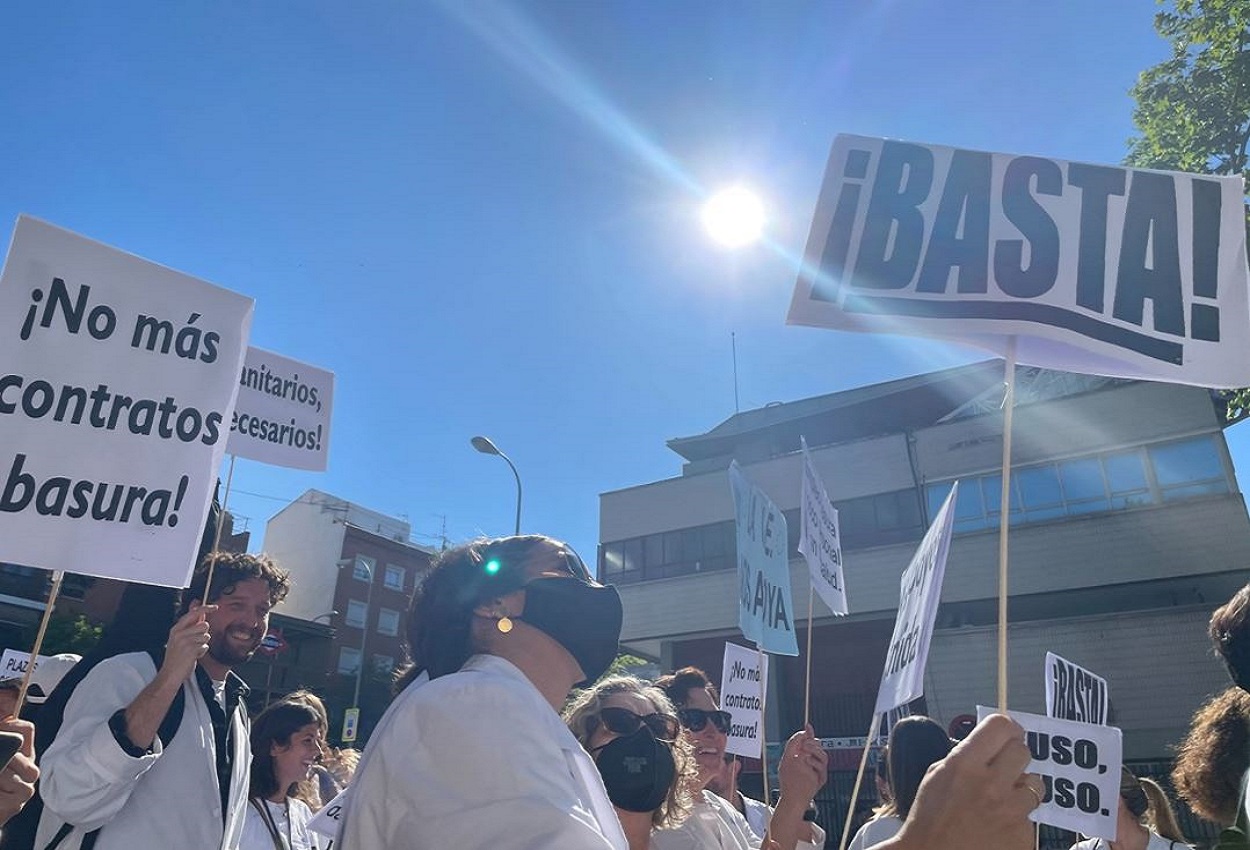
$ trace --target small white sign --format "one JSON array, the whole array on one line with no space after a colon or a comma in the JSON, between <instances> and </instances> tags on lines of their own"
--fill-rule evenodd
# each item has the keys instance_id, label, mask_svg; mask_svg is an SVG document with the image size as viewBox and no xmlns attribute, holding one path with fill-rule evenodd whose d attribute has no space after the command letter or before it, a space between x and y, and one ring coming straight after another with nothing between
<instances>
[{"instance_id":1,"label":"small white sign","mask_svg":"<svg viewBox=\"0 0 1250 850\"><path fill-rule=\"evenodd\" d=\"M1045 787L1042 802L1030 815L1031 821L1079 832L1091 837L1115 841L1122 756L1122 732L1116 727L1076 722L1022 712L1008 711L1008 715L1024 728L1032 759L1025 771L1041 775ZM978 706L978 721L995 712L993 708Z\"/></svg>"},{"instance_id":2,"label":"small white sign","mask_svg":"<svg viewBox=\"0 0 1250 850\"><path fill-rule=\"evenodd\" d=\"M18 221L0 280L0 561L181 588L190 577L224 450L253 310L253 300L23 215Z\"/></svg>"},{"instance_id":3,"label":"small white sign","mask_svg":"<svg viewBox=\"0 0 1250 850\"><path fill-rule=\"evenodd\" d=\"M348 743L354 742L357 738L357 734L360 711L357 707L345 709L341 739L343 742Z\"/></svg>"},{"instance_id":4,"label":"small white sign","mask_svg":"<svg viewBox=\"0 0 1250 850\"><path fill-rule=\"evenodd\" d=\"M254 347L249 347L240 377L237 403L232 418L226 451L231 454L274 465L316 471L327 469L331 413L334 390L334 374L326 370Z\"/></svg>"},{"instance_id":5,"label":"small white sign","mask_svg":"<svg viewBox=\"0 0 1250 850\"><path fill-rule=\"evenodd\" d=\"M803 479L801 503L801 533L798 550L807 560L811 575L812 587L834 614L844 615L849 612L844 582L838 511L834 508L814 467L805 440L801 437L803 461Z\"/></svg>"},{"instance_id":6,"label":"small white sign","mask_svg":"<svg viewBox=\"0 0 1250 850\"><path fill-rule=\"evenodd\" d=\"M923 676L940 598L958 490L956 481L940 510L921 542L912 560L900 579L900 599L896 621L889 647L875 709L875 713L884 713L910 702L923 694Z\"/></svg>"},{"instance_id":7,"label":"small white sign","mask_svg":"<svg viewBox=\"0 0 1250 850\"><path fill-rule=\"evenodd\" d=\"M738 755L754 758L761 758L764 733L762 722L767 686L768 657L758 651L727 642L725 646L721 682L721 708L732 715L731 726L725 751ZM761 655L763 655L763 670L759 669Z\"/></svg>"},{"instance_id":8,"label":"small white sign","mask_svg":"<svg viewBox=\"0 0 1250 850\"><path fill-rule=\"evenodd\" d=\"M1089 723L1106 724L1109 705L1109 694L1106 680L1079 666L1049 651L1046 656L1045 671L1046 714L1052 717Z\"/></svg>"},{"instance_id":9,"label":"small white sign","mask_svg":"<svg viewBox=\"0 0 1250 850\"><path fill-rule=\"evenodd\" d=\"M351 790L349 785L319 810L308 824L309 830L331 839L336 839L344 810ZM329 850L328 846L325 850Z\"/></svg>"},{"instance_id":10,"label":"small white sign","mask_svg":"<svg viewBox=\"0 0 1250 850\"><path fill-rule=\"evenodd\" d=\"M0 658L0 680L18 678L25 675L30 657L29 653L12 649L5 649ZM36 670L41 663L47 660L48 656L39 655L34 666Z\"/></svg>"}]
</instances>

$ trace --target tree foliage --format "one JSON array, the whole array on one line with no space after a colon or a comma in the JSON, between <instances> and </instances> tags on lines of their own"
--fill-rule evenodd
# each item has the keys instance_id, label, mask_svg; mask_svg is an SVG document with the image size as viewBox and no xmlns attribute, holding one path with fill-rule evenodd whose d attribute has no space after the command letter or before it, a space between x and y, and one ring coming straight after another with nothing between
<instances>
[{"instance_id":1,"label":"tree foliage","mask_svg":"<svg viewBox=\"0 0 1250 850\"><path fill-rule=\"evenodd\" d=\"M1156 14L1155 29L1171 43L1172 57L1142 72L1131 92L1136 101L1134 123L1141 134L1130 140L1126 164L1139 167L1250 177L1247 149L1250 145L1250 0L1172 0L1169 8ZM1236 421L1250 412L1250 389L1240 389L1228 394L1228 419ZM1250 238L1250 207L1247 207L1246 228Z\"/></svg>"},{"instance_id":2,"label":"tree foliage","mask_svg":"<svg viewBox=\"0 0 1250 850\"><path fill-rule=\"evenodd\" d=\"M41 654L48 655L63 653L74 653L83 656L99 642L102 632L102 627L91 623L84 614L73 615L66 613L53 613L49 620Z\"/></svg>"}]
</instances>

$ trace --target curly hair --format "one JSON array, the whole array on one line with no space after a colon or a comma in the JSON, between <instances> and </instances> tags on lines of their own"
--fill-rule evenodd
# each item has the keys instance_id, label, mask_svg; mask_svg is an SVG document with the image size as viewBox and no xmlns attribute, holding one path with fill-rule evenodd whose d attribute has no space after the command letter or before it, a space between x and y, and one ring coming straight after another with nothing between
<instances>
[{"instance_id":1,"label":"curly hair","mask_svg":"<svg viewBox=\"0 0 1250 850\"><path fill-rule=\"evenodd\" d=\"M179 611L180 616L188 611L192 602L205 600L205 586L209 579L210 565L212 574L207 600L211 604L225 595L231 595L239 583L251 579L258 579L268 584L270 607L274 607L285 598L290 588L290 573L280 568L269 556L262 554L219 552L205 557L196 569L189 587L184 591Z\"/></svg>"},{"instance_id":2,"label":"curly hair","mask_svg":"<svg viewBox=\"0 0 1250 850\"><path fill-rule=\"evenodd\" d=\"M685 706L688 700L689 691L697 689L705 690L711 698L714 704L719 705L719 696L718 691L705 672L698 667L688 666L660 677L654 682L655 686L662 690L671 702L679 708Z\"/></svg>"},{"instance_id":3,"label":"curly hair","mask_svg":"<svg viewBox=\"0 0 1250 850\"><path fill-rule=\"evenodd\" d=\"M526 567L535 556L546 549L571 560L578 558L566 544L544 535L525 535L492 539L479 539L448 550L440 555L415 591L406 621L406 637L411 663L396 673L396 692L406 687L424 670L431 679L457 671L475 651L472 639L473 609L487 600L520 589L526 582Z\"/></svg>"},{"instance_id":4,"label":"curly hair","mask_svg":"<svg viewBox=\"0 0 1250 850\"><path fill-rule=\"evenodd\" d=\"M672 703L661 689L641 679L632 676L616 675L603 678L591 687L577 693L566 706L563 712L564 721L584 748L589 749L590 740L598 728L604 702L615 694L636 694L646 699L657 713L676 714ZM684 736L678 735L678 739L670 744L678 773L663 803L652 814L652 828L666 828L678 826L689 815L694 801L692 790L696 785L697 767L692 746Z\"/></svg>"},{"instance_id":5,"label":"curly hair","mask_svg":"<svg viewBox=\"0 0 1250 850\"><path fill-rule=\"evenodd\" d=\"M1250 759L1250 694L1237 687L1231 687L1202 705L1194 715L1187 735L1177 747L1176 761L1171 776L1177 794L1200 816L1224 827L1232 825L1236 818L1240 799L1240 779Z\"/></svg>"}]
</instances>

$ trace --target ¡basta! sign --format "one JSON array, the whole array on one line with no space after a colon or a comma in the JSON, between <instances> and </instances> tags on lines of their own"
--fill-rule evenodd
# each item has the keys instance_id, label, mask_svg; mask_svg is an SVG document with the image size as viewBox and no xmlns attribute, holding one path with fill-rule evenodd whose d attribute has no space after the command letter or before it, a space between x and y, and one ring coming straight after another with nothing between
<instances>
[{"instance_id":1,"label":"\u00a1basta! sign","mask_svg":"<svg viewBox=\"0 0 1250 850\"><path fill-rule=\"evenodd\" d=\"M1017 358L1024 364L1076 372L1219 387L1250 385L1250 311L1244 216L1244 187L1241 177L1195 175L1002 154L840 134L834 142L788 318L789 323L850 330L911 333L964 342L1004 353L1009 337L1017 337Z\"/></svg>"}]
</instances>

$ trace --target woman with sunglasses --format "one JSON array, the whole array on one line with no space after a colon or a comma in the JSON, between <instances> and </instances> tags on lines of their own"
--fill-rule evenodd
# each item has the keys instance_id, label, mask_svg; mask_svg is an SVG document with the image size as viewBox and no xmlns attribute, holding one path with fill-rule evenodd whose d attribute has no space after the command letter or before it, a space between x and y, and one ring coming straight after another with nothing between
<instances>
[{"instance_id":1,"label":"woman with sunglasses","mask_svg":"<svg viewBox=\"0 0 1250 850\"><path fill-rule=\"evenodd\" d=\"M716 688L701 669L687 667L657 679L656 683L677 708L684 736L693 747L698 771L694 787L695 799L691 815L677 828L656 830L652 835L651 850L753 850L761 846L761 839L753 834L745 819L729 802L707 790L707 785L720 774L730 723L730 713L718 709ZM781 850L822 847L825 837L824 831L817 825L803 820L808 805L825 781L827 770L827 756L809 728L792 736L785 746L778 771L781 794L767 827L768 835Z\"/></svg>"},{"instance_id":2,"label":"woman with sunglasses","mask_svg":"<svg viewBox=\"0 0 1250 850\"><path fill-rule=\"evenodd\" d=\"M563 716L571 731L594 759L632 850L649 850L651 829L676 826L688 815L692 802L692 787L697 772L689 743L681 737L679 723L672 705L662 691L642 680L631 676L611 676L579 694L566 708Z\"/></svg>"},{"instance_id":3,"label":"woman with sunglasses","mask_svg":"<svg viewBox=\"0 0 1250 850\"><path fill-rule=\"evenodd\" d=\"M335 850L425 850L432 847L465 850L627 850L627 842L594 763L557 713L574 686L597 680L615 658L623 615L617 590L594 583L580 558L565 544L545 536L518 536L470 543L442 553L413 596L406 631L413 663L398 681L399 692L372 735L348 793Z\"/></svg>"}]
</instances>

